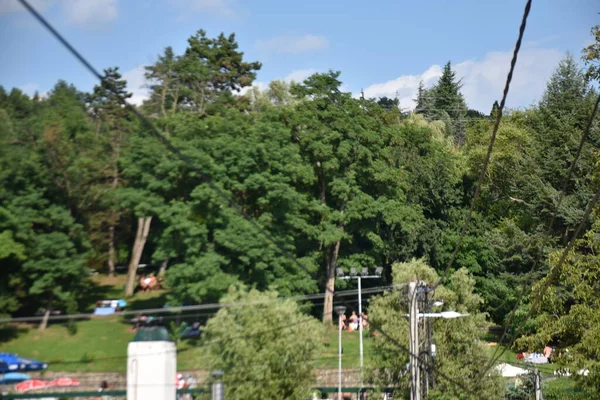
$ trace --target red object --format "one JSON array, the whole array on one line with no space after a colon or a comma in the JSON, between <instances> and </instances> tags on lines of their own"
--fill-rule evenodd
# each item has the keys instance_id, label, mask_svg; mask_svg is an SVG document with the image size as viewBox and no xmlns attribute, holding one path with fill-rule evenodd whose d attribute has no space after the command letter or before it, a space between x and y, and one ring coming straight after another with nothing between
<instances>
[{"instance_id":1,"label":"red object","mask_svg":"<svg viewBox=\"0 0 600 400\"><path fill-rule=\"evenodd\" d=\"M524 358L524 354L523 353L519 353L517 356L517 360L520 360Z\"/></svg>"},{"instance_id":2,"label":"red object","mask_svg":"<svg viewBox=\"0 0 600 400\"><path fill-rule=\"evenodd\" d=\"M39 380L26 380L16 385L15 387L17 391L22 392L39 389L45 388L47 386L47 382Z\"/></svg>"},{"instance_id":3,"label":"red object","mask_svg":"<svg viewBox=\"0 0 600 400\"><path fill-rule=\"evenodd\" d=\"M75 386L79 386L80 382L74 379L68 378L59 378L47 383L47 386L57 386L62 387Z\"/></svg>"}]
</instances>

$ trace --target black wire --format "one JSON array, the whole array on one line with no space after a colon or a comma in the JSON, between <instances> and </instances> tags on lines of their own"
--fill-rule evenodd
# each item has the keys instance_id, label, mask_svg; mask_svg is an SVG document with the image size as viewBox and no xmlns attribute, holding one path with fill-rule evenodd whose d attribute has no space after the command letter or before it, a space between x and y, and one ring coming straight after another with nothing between
<instances>
[{"instance_id":1,"label":"black wire","mask_svg":"<svg viewBox=\"0 0 600 400\"><path fill-rule=\"evenodd\" d=\"M547 242L549 238L559 210L566 193L567 187L575 169L577 163L581 155L584 144L589 136L595 118L600 104L600 94L596 101L584 132L580 140L576 154L572 162L567 175L563 183L561 191L553 214L543 237L540 251L528 274L529 275L535 272L536 268L543 258ZM499 343L503 343L506 338L511 323L525 293L528 285L528 280L525 279L514 306L510 312L501 337ZM508 346L504 346L500 354L496 357L498 351L498 347L495 351L493 357L495 363L503 354ZM516 330L509 342L512 343L516 338ZM528 320L526 319L522 326Z\"/></svg>"},{"instance_id":2,"label":"black wire","mask_svg":"<svg viewBox=\"0 0 600 400\"><path fill-rule=\"evenodd\" d=\"M515 67L526 27L527 18L530 12L532 0L527 0L522 19L516 44L514 49L509 72L506 79L502 99L496 114L496 118L484 163L479 175L478 180L467 216L460 235L454 250L445 270L444 275L446 275L456 259L461 246L470 224L478 197L485 178L485 174L490 161L497 134L505 105ZM441 283L442 278L439 279Z\"/></svg>"},{"instance_id":3,"label":"black wire","mask_svg":"<svg viewBox=\"0 0 600 400\"><path fill-rule=\"evenodd\" d=\"M567 258L569 253L573 247L575 242L582 230L589 220L592 211L600 198L600 185L593 198L588 205L587 209L585 211L581 221L576 230L573 236L563 251L557 265L551 269L550 273L547 277L541 290L535 298L530 309L526 315L525 319L519 328L514 331L516 332L512 335L511 344L522 330L528 320L532 317L543 297L543 296L558 273L560 273L561 268ZM505 345L502 351L496 360L503 355L507 348ZM481 374L480 379L489 368L489 367Z\"/></svg>"},{"instance_id":4,"label":"black wire","mask_svg":"<svg viewBox=\"0 0 600 400\"><path fill-rule=\"evenodd\" d=\"M112 91L123 105L138 117L149 130L151 134L155 137L170 151L186 164L190 169L199 174L202 180L243 217L260 233L279 249L279 251L310 276L312 275L309 269L305 266L289 251L282 246L276 238L272 236L269 232L258 224L251 216L244 212L243 208L226 192L213 182L212 178L199 168L195 166L192 160L182 152L179 148L172 144L168 138L164 135L141 113L124 98L113 85L92 66L90 62L69 43L52 25L25 0L19 0L22 5L45 27L49 30L54 37L63 45L95 76L111 91ZM334 291L325 288L334 295Z\"/></svg>"},{"instance_id":5,"label":"black wire","mask_svg":"<svg viewBox=\"0 0 600 400\"><path fill-rule=\"evenodd\" d=\"M309 269L296 259L294 255L286 249L267 231L263 228L249 215L244 212L242 207L230 196L214 183L211 178L200 169L194 165L191 159L181 152L179 148L174 145L141 113L124 99L122 95L57 31L25 0L19 0L22 5L62 44L94 75L110 90L115 94L122 104L137 116L150 131L164 146L192 169L199 174L202 180L253 226L260 233L279 249L279 251L293 261L296 265L310 276L312 275ZM480 181L477 186L468 217L453 257L457 254L470 220L487 165L490 157L509 87L525 27L525 24L532 1L528 0L518 40L515 49L501 104L484 166L480 175ZM407 348L392 338L379 328L380 332L410 356L420 360L419 356L411 353ZM335 296L335 291L326 287L326 291ZM449 381L454 382L448 376L440 375ZM462 385L455 383L464 390L468 390ZM448 265L447 271L453 262L452 260Z\"/></svg>"}]
</instances>

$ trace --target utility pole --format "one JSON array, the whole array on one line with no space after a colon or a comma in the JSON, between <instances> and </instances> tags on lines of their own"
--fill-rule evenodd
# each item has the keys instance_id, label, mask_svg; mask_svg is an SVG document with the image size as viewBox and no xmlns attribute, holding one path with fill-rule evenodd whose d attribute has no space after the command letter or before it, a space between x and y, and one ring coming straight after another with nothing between
<instances>
[{"instance_id":1,"label":"utility pole","mask_svg":"<svg viewBox=\"0 0 600 400\"><path fill-rule=\"evenodd\" d=\"M419 352L418 329L418 317L419 315L417 299L417 282L410 282L409 285L408 295L409 313L409 324L410 342L409 350L411 389L410 400L421 400L420 380L419 371Z\"/></svg>"}]
</instances>

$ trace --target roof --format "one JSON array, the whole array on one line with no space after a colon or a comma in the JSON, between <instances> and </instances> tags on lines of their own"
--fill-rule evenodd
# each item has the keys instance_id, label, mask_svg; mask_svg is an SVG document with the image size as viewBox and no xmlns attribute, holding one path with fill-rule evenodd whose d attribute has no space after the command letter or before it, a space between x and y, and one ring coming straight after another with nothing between
<instances>
[{"instance_id":1,"label":"roof","mask_svg":"<svg viewBox=\"0 0 600 400\"><path fill-rule=\"evenodd\" d=\"M162 326L141 326L138 331L132 342L156 341L172 341L169 336L168 332L166 328Z\"/></svg>"}]
</instances>

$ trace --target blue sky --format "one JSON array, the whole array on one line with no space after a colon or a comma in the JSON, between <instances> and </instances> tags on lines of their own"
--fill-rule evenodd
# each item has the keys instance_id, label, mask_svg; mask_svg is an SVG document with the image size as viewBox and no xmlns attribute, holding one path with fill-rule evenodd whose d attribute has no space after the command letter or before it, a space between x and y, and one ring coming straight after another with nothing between
<instances>
[{"instance_id":1,"label":"blue sky","mask_svg":"<svg viewBox=\"0 0 600 400\"><path fill-rule=\"evenodd\" d=\"M470 106L488 112L492 101L500 97L525 1L507 0L500 2L477 0L379 0L368 5L363 1L323 1L305 0L301 2L265 0L243 1L237 0L29 0L99 69L117 65L128 81L138 103L145 97L142 65L148 65L164 47L171 45L179 53L185 49L187 38L202 27L212 37L221 32L234 32L248 60L263 62L263 69L258 73L257 85L261 86L274 79L302 79L312 72L333 69L341 70L345 88L356 93L363 89L368 96L398 96L403 107L410 108L419 79L429 85L436 81L442 64L451 60L465 85L463 91ZM508 106L523 107L537 100L557 63L568 50L578 58L582 47L591 42L590 27L600 23L600 4L595 0L534 0ZM15 0L0 0L0 86L21 88L29 93L49 91L58 79L65 79L83 90L89 90L96 82L92 76L30 17Z\"/></svg>"}]
</instances>

